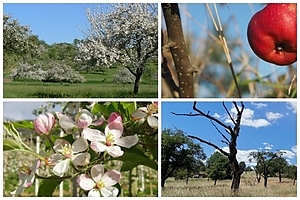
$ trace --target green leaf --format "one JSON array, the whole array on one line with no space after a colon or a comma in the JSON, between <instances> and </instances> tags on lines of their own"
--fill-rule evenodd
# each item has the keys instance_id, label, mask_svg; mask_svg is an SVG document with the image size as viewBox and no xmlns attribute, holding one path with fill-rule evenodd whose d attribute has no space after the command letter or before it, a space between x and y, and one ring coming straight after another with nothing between
<instances>
[{"instance_id":1,"label":"green leaf","mask_svg":"<svg viewBox=\"0 0 300 200\"><path fill-rule=\"evenodd\" d=\"M102 104L96 103L93 107L91 111L93 114L97 114L99 113L104 115L105 116L109 116L111 112L108 110L106 106Z\"/></svg>"},{"instance_id":2,"label":"green leaf","mask_svg":"<svg viewBox=\"0 0 300 200\"><path fill-rule=\"evenodd\" d=\"M29 129L33 130L34 128L33 122L32 121L24 120L22 121L12 122L12 123L15 127L16 128L22 128Z\"/></svg>"},{"instance_id":3,"label":"green leaf","mask_svg":"<svg viewBox=\"0 0 300 200\"><path fill-rule=\"evenodd\" d=\"M49 178L51 179L46 179L42 181L39 187L38 193L38 197L52 197L53 193L55 189L65 178L61 178L54 176L50 177Z\"/></svg>"},{"instance_id":4,"label":"green leaf","mask_svg":"<svg viewBox=\"0 0 300 200\"><path fill-rule=\"evenodd\" d=\"M149 158L136 146L133 147L129 149L123 149L124 153L123 156L114 158L111 159L114 160L118 160L123 161L123 165L121 171L126 171L130 170L135 167L139 165L144 165L156 170L158 169L158 167L157 163L153 160Z\"/></svg>"},{"instance_id":5,"label":"green leaf","mask_svg":"<svg viewBox=\"0 0 300 200\"><path fill-rule=\"evenodd\" d=\"M3 142L3 150L6 151L19 149L23 149L23 146L19 143L14 140L9 139L5 139Z\"/></svg>"}]
</instances>

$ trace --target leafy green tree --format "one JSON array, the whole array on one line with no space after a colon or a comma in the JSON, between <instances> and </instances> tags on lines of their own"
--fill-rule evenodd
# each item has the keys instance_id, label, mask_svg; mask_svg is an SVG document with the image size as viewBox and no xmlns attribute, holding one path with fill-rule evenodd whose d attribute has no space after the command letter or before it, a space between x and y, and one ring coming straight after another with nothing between
<instances>
[{"instance_id":1,"label":"leafy green tree","mask_svg":"<svg viewBox=\"0 0 300 200\"><path fill-rule=\"evenodd\" d=\"M216 185L217 180L227 179L231 177L231 174L230 163L227 157L221 153L217 151L213 153L210 158L209 157L206 163L207 168L207 172L210 178L214 180L214 185Z\"/></svg>"},{"instance_id":2,"label":"leafy green tree","mask_svg":"<svg viewBox=\"0 0 300 200\"><path fill-rule=\"evenodd\" d=\"M277 154L272 152L260 151L254 151L249 154L250 160L249 158L250 163L254 159L257 163L256 168L255 166L256 173L263 177L264 179L264 186L267 187L267 182L269 177L275 176L275 172L276 166L275 168L274 162L270 162L277 157Z\"/></svg>"},{"instance_id":3,"label":"leafy green tree","mask_svg":"<svg viewBox=\"0 0 300 200\"><path fill-rule=\"evenodd\" d=\"M293 185L295 185L295 181L297 180L297 166L295 165L290 165L286 166L286 167L284 171L284 177L288 178L293 180Z\"/></svg>"},{"instance_id":4,"label":"leafy green tree","mask_svg":"<svg viewBox=\"0 0 300 200\"><path fill-rule=\"evenodd\" d=\"M182 130L176 129L164 129L162 132L162 147L161 152L162 150L161 163L161 186L164 187L166 179L173 175L174 171L180 169L185 169L189 172L193 171L200 161L201 160L207 158L203 151L202 147L198 144L193 142L190 138L188 138Z\"/></svg>"}]
</instances>

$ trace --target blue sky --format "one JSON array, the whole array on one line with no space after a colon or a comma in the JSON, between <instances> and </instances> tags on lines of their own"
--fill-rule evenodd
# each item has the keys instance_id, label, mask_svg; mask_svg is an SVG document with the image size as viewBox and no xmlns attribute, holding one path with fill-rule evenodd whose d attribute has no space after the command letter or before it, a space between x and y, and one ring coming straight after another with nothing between
<instances>
[{"instance_id":1,"label":"blue sky","mask_svg":"<svg viewBox=\"0 0 300 200\"><path fill-rule=\"evenodd\" d=\"M247 165L253 165L254 163L250 164L247 157L250 151L267 150L274 152L277 150L283 150L286 152L285 157L291 164L296 164L297 141L296 134L296 114L297 110L296 106L296 102L251 102L244 102L245 108L242 117L240 135L237 141L237 146L238 152L237 157L239 161L245 161ZM199 137L207 141L209 141L217 145L221 148L228 151L228 149L225 144L221 142L222 137L213 126L209 120L203 117L197 116L198 117L176 116L170 112L190 114L190 112L197 113L192 109L193 105L193 102L162 102L162 129L169 128L177 128L182 130L187 134ZM205 113L209 112L213 116L229 125L232 125L221 102L198 102L196 107ZM215 149L205 144L200 144L204 149L204 151L208 157L215 151ZM226 106L231 113L234 113L235 109L233 106L232 102L225 102ZM221 132L228 136L223 127L218 127Z\"/></svg>"},{"instance_id":2,"label":"blue sky","mask_svg":"<svg viewBox=\"0 0 300 200\"><path fill-rule=\"evenodd\" d=\"M48 44L59 43L63 42L72 43L74 39L83 39L83 34L81 29L85 30L88 24L85 12L87 8L92 8L96 7L100 5L105 6L105 4L81 3L7 3L3 4L3 12L10 15L14 18L18 20L21 25L29 25L34 35L38 35L40 40L44 40Z\"/></svg>"}]
</instances>

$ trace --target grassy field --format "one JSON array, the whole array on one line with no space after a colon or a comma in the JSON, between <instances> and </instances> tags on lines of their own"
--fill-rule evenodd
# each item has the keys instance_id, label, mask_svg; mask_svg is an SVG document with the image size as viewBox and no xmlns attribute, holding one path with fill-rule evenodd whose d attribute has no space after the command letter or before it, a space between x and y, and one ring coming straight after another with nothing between
<instances>
[{"instance_id":1,"label":"grassy field","mask_svg":"<svg viewBox=\"0 0 300 200\"><path fill-rule=\"evenodd\" d=\"M230 197L230 192L231 180L227 180L217 181L216 187L213 180L201 179L191 179L186 186L186 180L181 180L167 179L165 186L162 190L162 196L165 197ZM241 178L240 188L239 192L239 196L244 197L297 197L297 184L293 186L293 181L289 179L283 179L280 184L277 177L272 177L268 179L268 186L266 189L263 185L263 180L260 181L260 183L255 182L255 174L251 174L243 174Z\"/></svg>"},{"instance_id":2,"label":"grassy field","mask_svg":"<svg viewBox=\"0 0 300 200\"><path fill-rule=\"evenodd\" d=\"M139 92L136 96L132 94L133 90L133 84L125 84L127 85L117 84L113 83L113 75L118 69L113 69L106 73L99 73L83 74L86 80L86 83L78 83L74 84L68 83L45 83L38 81L14 81L4 76L4 82L3 86L4 98L133 98L158 98L158 88L157 81L146 80L145 78L142 78L142 82L140 83Z\"/></svg>"}]
</instances>

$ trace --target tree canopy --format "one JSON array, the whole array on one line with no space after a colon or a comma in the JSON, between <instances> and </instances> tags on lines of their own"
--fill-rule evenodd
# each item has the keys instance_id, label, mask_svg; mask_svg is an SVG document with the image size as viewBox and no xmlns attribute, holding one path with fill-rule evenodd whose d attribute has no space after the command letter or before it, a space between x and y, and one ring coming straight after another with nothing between
<instances>
[{"instance_id":1,"label":"tree canopy","mask_svg":"<svg viewBox=\"0 0 300 200\"><path fill-rule=\"evenodd\" d=\"M199 171L201 160L205 159L206 155L204 154L203 149L199 144L195 143L189 138L185 134L182 130L176 129L164 129L162 132L161 166L161 183L162 187L164 187L166 179L172 176L172 173L176 170L181 169L185 169L190 172L194 172Z\"/></svg>"}]
</instances>

